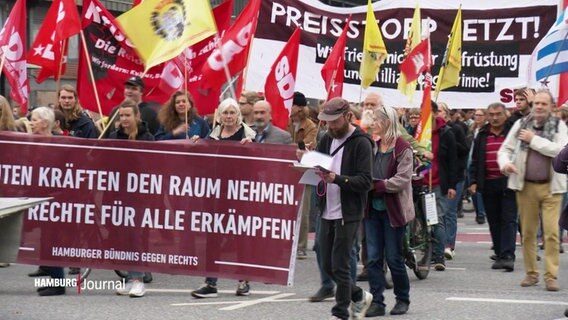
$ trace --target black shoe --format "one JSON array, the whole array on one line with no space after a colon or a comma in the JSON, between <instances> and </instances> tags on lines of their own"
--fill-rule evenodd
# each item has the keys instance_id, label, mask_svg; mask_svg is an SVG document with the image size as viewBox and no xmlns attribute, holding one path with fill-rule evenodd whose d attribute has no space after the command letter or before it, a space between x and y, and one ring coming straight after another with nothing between
<instances>
[{"instance_id":1,"label":"black shoe","mask_svg":"<svg viewBox=\"0 0 568 320\"><path fill-rule=\"evenodd\" d=\"M368 272L365 268L359 275L358 274L356 280L359 281L368 281Z\"/></svg>"},{"instance_id":2,"label":"black shoe","mask_svg":"<svg viewBox=\"0 0 568 320\"><path fill-rule=\"evenodd\" d=\"M149 283L153 281L153 277L151 272L146 272L144 273L143 282L145 283Z\"/></svg>"},{"instance_id":3,"label":"black shoe","mask_svg":"<svg viewBox=\"0 0 568 320\"><path fill-rule=\"evenodd\" d=\"M49 272L43 268L41 267L40 267L35 271L33 272L28 274L29 277L36 277L45 276L49 276Z\"/></svg>"},{"instance_id":4,"label":"black shoe","mask_svg":"<svg viewBox=\"0 0 568 320\"><path fill-rule=\"evenodd\" d=\"M321 287L314 295L309 298L310 303L311 302L320 302L328 298L331 298L335 296L335 293L333 288L329 288Z\"/></svg>"},{"instance_id":5,"label":"black shoe","mask_svg":"<svg viewBox=\"0 0 568 320\"><path fill-rule=\"evenodd\" d=\"M567 308L564 313L564 316L568 317L568 308Z\"/></svg>"},{"instance_id":6,"label":"black shoe","mask_svg":"<svg viewBox=\"0 0 568 320\"><path fill-rule=\"evenodd\" d=\"M513 258L507 257L509 258L505 258L501 259L502 267L505 271L509 272L513 272L514 270L514 263L515 259Z\"/></svg>"},{"instance_id":7,"label":"black shoe","mask_svg":"<svg viewBox=\"0 0 568 320\"><path fill-rule=\"evenodd\" d=\"M390 312L391 315L400 315L404 314L408 311L409 307L409 303L403 301L397 300L395 305L391 311Z\"/></svg>"},{"instance_id":8,"label":"black shoe","mask_svg":"<svg viewBox=\"0 0 568 320\"><path fill-rule=\"evenodd\" d=\"M365 315L365 317L372 317L383 316L386 314L385 307L380 305L377 303L373 302L367 311Z\"/></svg>"},{"instance_id":9,"label":"black shoe","mask_svg":"<svg viewBox=\"0 0 568 320\"><path fill-rule=\"evenodd\" d=\"M436 257L434 260L434 267L436 271L445 271L446 267L445 265L444 258L442 257Z\"/></svg>"},{"instance_id":10,"label":"black shoe","mask_svg":"<svg viewBox=\"0 0 568 320\"><path fill-rule=\"evenodd\" d=\"M564 249L562 244L560 244L559 251L560 254L563 254L564 253Z\"/></svg>"},{"instance_id":11,"label":"black shoe","mask_svg":"<svg viewBox=\"0 0 568 320\"><path fill-rule=\"evenodd\" d=\"M50 296L61 295L65 294L65 287L46 287L44 288L39 288L42 289L38 291L39 296Z\"/></svg>"},{"instance_id":12,"label":"black shoe","mask_svg":"<svg viewBox=\"0 0 568 320\"><path fill-rule=\"evenodd\" d=\"M81 269L79 268L70 267L69 270L68 274L71 275L76 275L80 273Z\"/></svg>"},{"instance_id":13,"label":"black shoe","mask_svg":"<svg viewBox=\"0 0 568 320\"><path fill-rule=\"evenodd\" d=\"M491 269L496 270L504 269L503 263L502 259L498 259L492 264Z\"/></svg>"},{"instance_id":14,"label":"black shoe","mask_svg":"<svg viewBox=\"0 0 568 320\"><path fill-rule=\"evenodd\" d=\"M476 222L481 225L484 224L485 224L486 220L485 217L481 216L480 217L476 217Z\"/></svg>"},{"instance_id":15,"label":"black shoe","mask_svg":"<svg viewBox=\"0 0 568 320\"><path fill-rule=\"evenodd\" d=\"M495 254L494 254L490 256L490 259L494 261L497 261L498 260L498 256Z\"/></svg>"}]
</instances>

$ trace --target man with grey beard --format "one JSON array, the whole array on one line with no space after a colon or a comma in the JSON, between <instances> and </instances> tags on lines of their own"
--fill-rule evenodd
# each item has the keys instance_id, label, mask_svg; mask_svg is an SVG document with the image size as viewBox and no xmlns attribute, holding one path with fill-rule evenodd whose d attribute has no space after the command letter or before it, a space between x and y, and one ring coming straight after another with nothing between
<instances>
[{"instance_id":1,"label":"man with grey beard","mask_svg":"<svg viewBox=\"0 0 568 320\"><path fill-rule=\"evenodd\" d=\"M261 100L256 102L253 106L252 112L254 117L255 130L257 134L254 141L261 143L284 144L292 144L292 138L290 133L277 127L272 124L271 106L270 103L264 100Z\"/></svg>"},{"instance_id":2,"label":"man with grey beard","mask_svg":"<svg viewBox=\"0 0 568 320\"><path fill-rule=\"evenodd\" d=\"M324 271L332 277L337 286L335 298L337 303L332 309L332 319L348 319L350 314L348 309L351 304L351 319L363 319L372 301L372 294L355 285L351 279L351 268L350 264L352 248L362 219L368 193L372 185L372 176L371 171L374 142L359 128L349 123L350 111L348 101L340 98L335 98L326 102L317 118L321 121L325 121L328 126L328 133L318 142L317 151L331 156L333 160L329 169L320 171L322 179L317 187L318 207L321 213L319 231L317 235L321 254L321 263Z\"/></svg>"}]
</instances>

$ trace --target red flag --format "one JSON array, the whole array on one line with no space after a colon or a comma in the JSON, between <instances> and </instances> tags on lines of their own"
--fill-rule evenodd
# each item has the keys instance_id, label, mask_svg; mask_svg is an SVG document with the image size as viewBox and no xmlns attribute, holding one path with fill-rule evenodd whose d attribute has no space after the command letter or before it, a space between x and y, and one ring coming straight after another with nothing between
<instances>
[{"instance_id":1,"label":"red flag","mask_svg":"<svg viewBox=\"0 0 568 320\"><path fill-rule=\"evenodd\" d=\"M227 65L231 76L235 76L239 72L243 70L246 66L251 42L256 30L261 0L251 0L233 24L222 37L219 45L207 59L207 63L203 66L202 73L207 82L206 87L218 88L228 80L223 67Z\"/></svg>"},{"instance_id":2,"label":"red flag","mask_svg":"<svg viewBox=\"0 0 568 320\"><path fill-rule=\"evenodd\" d=\"M276 126L286 130L292 106L297 70L298 59L301 31L302 30L298 27L291 36L289 40L275 61L271 68L266 81L264 90L266 100L272 105L272 123Z\"/></svg>"},{"instance_id":3,"label":"red flag","mask_svg":"<svg viewBox=\"0 0 568 320\"><path fill-rule=\"evenodd\" d=\"M26 48L26 5L25 0L17 0L13 8L0 33L0 56L3 62L3 71L8 82L11 88L10 92L11 98L19 104L23 113L27 113L27 108L29 89L25 52Z\"/></svg>"},{"instance_id":4,"label":"red flag","mask_svg":"<svg viewBox=\"0 0 568 320\"><path fill-rule=\"evenodd\" d=\"M28 63L39 65L41 69L36 79L37 84L43 82L47 77L52 76L57 80L65 72L68 44L65 40L74 35L79 33L81 29L80 21L77 9L73 0L55 0L50 7L27 56Z\"/></svg>"},{"instance_id":5,"label":"red flag","mask_svg":"<svg viewBox=\"0 0 568 320\"><path fill-rule=\"evenodd\" d=\"M401 64L400 67L401 72L405 75L407 83L411 82L418 79L419 75L426 71L430 71L431 65L432 63L430 45L430 41L429 37L424 39L412 50Z\"/></svg>"},{"instance_id":6,"label":"red flag","mask_svg":"<svg viewBox=\"0 0 568 320\"><path fill-rule=\"evenodd\" d=\"M327 100L337 97L341 97L342 93L344 76L344 65L345 61L344 56L347 37L347 32L351 18L351 16L349 16L341 33L321 70L321 74L324 81L327 94Z\"/></svg>"},{"instance_id":7,"label":"red flag","mask_svg":"<svg viewBox=\"0 0 568 320\"><path fill-rule=\"evenodd\" d=\"M186 49L177 57L164 64L164 69L161 77L160 88L165 92L181 91L186 89L191 93L199 113L204 115L213 113L219 102L220 87L206 90L201 89L204 85L206 81L202 74L202 69L208 57L215 48L219 38L214 35ZM227 0L213 9L213 12L219 33L222 34L229 28L231 19L233 0ZM184 85L184 77L186 82Z\"/></svg>"}]
</instances>

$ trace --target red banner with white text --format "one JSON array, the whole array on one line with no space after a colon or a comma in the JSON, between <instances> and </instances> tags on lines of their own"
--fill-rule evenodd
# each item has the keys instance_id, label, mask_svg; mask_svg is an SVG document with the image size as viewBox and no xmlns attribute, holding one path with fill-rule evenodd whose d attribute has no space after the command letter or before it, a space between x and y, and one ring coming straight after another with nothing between
<instances>
[{"instance_id":1,"label":"red banner with white text","mask_svg":"<svg viewBox=\"0 0 568 320\"><path fill-rule=\"evenodd\" d=\"M237 143L204 141L149 142L75 139L67 137L43 137L0 132L0 189L3 197L54 197L49 201L30 209L25 216L18 262L39 265L55 265L143 271L240 279L292 285L293 277L298 210L303 188L298 185L299 173L289 167L296 154L293 146L251 144L243 146Z\"/></svg>"}]
</instances>

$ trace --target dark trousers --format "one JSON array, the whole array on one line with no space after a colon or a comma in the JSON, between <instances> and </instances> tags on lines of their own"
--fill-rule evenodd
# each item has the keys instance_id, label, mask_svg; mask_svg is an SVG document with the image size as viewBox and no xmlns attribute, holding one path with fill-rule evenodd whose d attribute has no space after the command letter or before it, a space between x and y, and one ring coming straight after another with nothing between
<instances>
[{"instance_id":1,"label":"dark trousers","mask_svg":"<svg viewBox=\"0 0 568 320\"><path fill-rule=\"evenodd\" d=\"M373 296L373 302L385 307L384 298L385 282L384 261L386 261L391 272L394 288L394 293L397 300L409 303L409 294L410 290L409 279L404 261L403 248L403 239L405 227L392 227L390 223L388 215L386 211L378 211L371 209L368 216L364 220L368 253L368 270L370 290Z\"/></svg>"},{"instance_id":2,"label":"dark trousers","mask_svg":"<svg viewBox=\"0 0 568 320\"><path fill-rule=\"evenodd\" d=\"M336 304L332 309L332 314L337 317L343 319L349 319L349 314L348 309L351 301L360 301L362 298L362 289L356 286L351 277L351 268L350 264L353 245L361 221L346 222L342 219L338 220L331 220L321 219L318 237L318 241L321 251L322 266L324 271L332 277L336 284Z\"/></svg>"},{"instance_id":3,"label":"dark trousers","mask_svg":"<svg viewBox=\"0 0 568 320\"><path fill-rule=\"evenodd\" d=\"M486 180L484 190L481 192L489 226L495 254L500 258L515 258L516 237L517 229L517 214L516 195L514 191L506 188L507 178L500 178L498 179Z\"/></svg>"},{"instance_id":4,"label":"dark trousers","mask_svg":"<svg viewBox=\"0 0 568 320\"><path fill-rule=\"evenodd\" d=\"M48 272L52 279L53 278L58 278L62 279L65 278L64 272L64 268L62 267L60 267L44 266L45 270Z\"/></svg>"}]
</instances>

